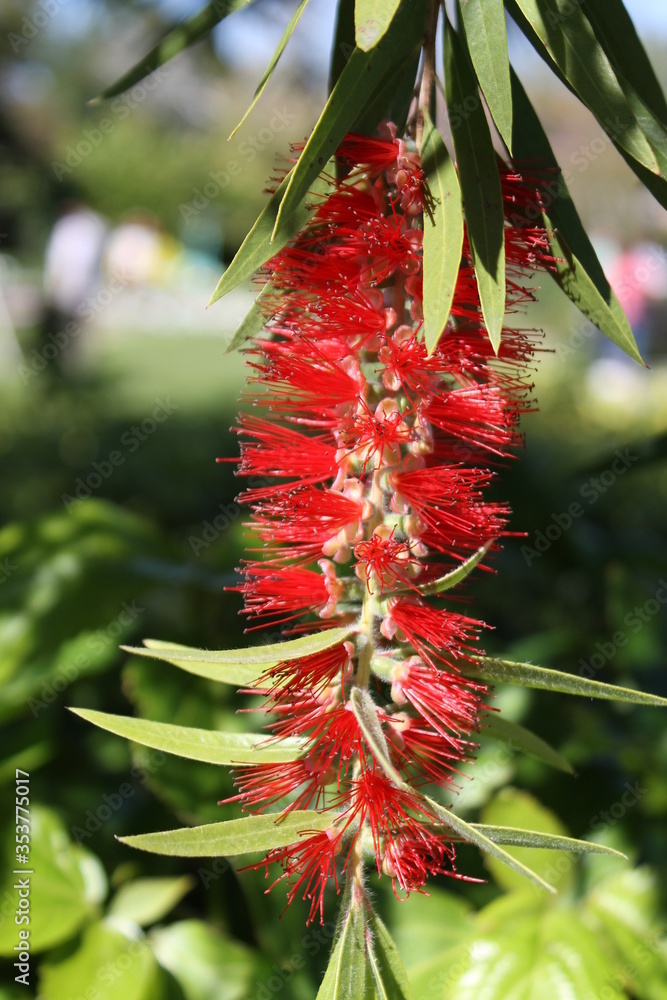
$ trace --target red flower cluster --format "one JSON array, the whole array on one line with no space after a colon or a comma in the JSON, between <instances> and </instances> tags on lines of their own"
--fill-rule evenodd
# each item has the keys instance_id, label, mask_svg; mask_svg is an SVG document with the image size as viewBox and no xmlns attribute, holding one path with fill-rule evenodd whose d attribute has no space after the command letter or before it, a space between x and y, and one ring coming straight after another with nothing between
<instances>
[{"instance_id":1,"label":"red flower cluster","mask_svg":"<svg viewBox=\"0 0 667 1000\"><path fill-rule=\"evenodd\" d=\"M310 920L322 913L326 882L367 852L401 890L421 889L429 875L454 874L454 850L418 788L429 784L451 789L456 768L474 750L486 688L462 678L457 664L474 650L482 623L442 606L435 581L483 546L493 547L506 532L508 506L485 498L493 466L519 444L518 418L529 406L526 377L535 344L531 333L507 329L496 358L484 328L469 247L465 242L450 322L430 357L422 339L423 179L418 156L386 125L382 139L348 135L337 154L339 179L330 177L331 190L297 238L270 261L263 276L272 282L269 338L256 341L251 351L257 393L251 399L263 415L242 415L240 473L260 480L240 498L253 510L250 524L263 547L242 566L245 613L272 624L301 621L292 631L349 625L349 639L317 654L281 663L264 674L253 691L264 695L270 738L298 737L303 743L303 756L292 764L247 766L237 770L237 800L256 812L273 807L330 810L331 824L325 832L304 831L297 843L272 851L258 867L279 862L290 885L289 900L299 893L310 902ZM520 284L522 273L549 264L547 235L530 222L524 206L540 195L517 174L503 168L502 185L507 217L508 306L525 301L529 294ZM356 686L375 709L373 722L361 718L350 694Z\"/></svg>"}]
</instances>

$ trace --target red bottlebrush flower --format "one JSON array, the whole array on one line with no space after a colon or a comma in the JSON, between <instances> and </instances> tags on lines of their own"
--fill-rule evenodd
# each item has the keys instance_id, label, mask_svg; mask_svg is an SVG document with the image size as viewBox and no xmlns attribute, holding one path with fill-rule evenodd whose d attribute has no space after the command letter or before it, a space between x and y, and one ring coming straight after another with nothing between
<instances>
[{"instance_id":1,"label":"red bottlebrush flower","mask_svg":"<svg viewBox=\"0 0 667 1000\"><path fill-rule=\"evenodd\" d=\"M317 654L291 659L270 668L250 690L263 696L268 742L299 738L304 757L285 764L244 765L236 770L237 800L252 811L317 809L331 819L327 832L307 830L292 845L272 851L254 869L278 862L289 885L288 902L301 895L309 904L309 919L323 915L325 885L341 869L357 879L363 853L372 849L378 874L385 872L400 891L421 890L430 875L455 875L453 850L420 788L431 783L451 790L461 763L472 756L488 689L465 678L465 668L484 623L430 601L428 585L481 547L507 536L508 505L486 499L492 468L520 447L519 417L530 409L528 381L539 336L529 331L504 330L497 356L485 330L469 243L465 237L449 322L429 356L422 337L423 178L418 153L386 123L379 138L347 135L338 152L338 170L327 177L331 192L319 201L307 226L261 270L272 289L263 299L270 340L256 340L250 349L253 377L247 400L259 412L240 417L241 455L237 473L252 478L241 498L251 509L250 525L262 546L242 566L245 613L264 622L288 623L291 632L346 625L347 640ZM536 269L553 266L547 233L533 222L541 202L540 183L502 166L508 313L532 297L521 282Z\"/></svg>"}]
</instances>

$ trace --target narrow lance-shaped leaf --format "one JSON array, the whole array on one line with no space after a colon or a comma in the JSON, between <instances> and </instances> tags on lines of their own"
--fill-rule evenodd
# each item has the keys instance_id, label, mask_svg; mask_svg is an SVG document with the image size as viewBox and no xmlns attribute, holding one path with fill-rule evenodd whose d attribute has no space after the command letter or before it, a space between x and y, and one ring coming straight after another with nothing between
<instances>
[{"instance_id":1,"label":"narrow lance-shaped leaf","mask_svg":"<svg viewBox=\"0 0 667 1000\"><path fill-rule=\"evenodd\" d=\"M182 51L203 37L228 15L249 5L254 0L215 0L204 8L169 31L154 48L133 67L111 86L102 92L92 103L94 104L122 93L139 82Z\"/></svg>"},{"instance_id":2,"label":"narrow lance-shaped leaf","mask_svg":"<svg viewBox=\"0 0 667 1000\"><path fill-rule=\"evenodd\" d=\"M435 815L456 835L460 836L462 840L475 844L479 848L502 861L540 887L552 893L557 891L536 873L513 857L475 825L467 823L432 799L424 795L423 797L431 812Z\"/></svg>"},{"instance_id":3,"label":"narrow lance-shaped leaf","mask_svg":"<svg viewBox=\"0 0 667 1000\"><path fill-rule=\"evenodd\" d=\"M280 59L309 0L301 0L289 21L280 39L276 49L257 87L250 105L238 124L230 134L229 139L233 137L251 113L262 94Z\"/></svg>"},{"instance_id":4,"label":"narrow lance-shaped leaf","mask_svg":"<svg viewBox=\"0 0 667 1000\"><path fill-rule=\"evenodd\" d=\"M366 939L368 959L375 984L375 995L378 1000L412 1000L413 995L406 972L395 944L383 921L371 910L367 917Z\"/></svg>"},{"instance_id":5,"label":"narrow lance-shaped leaf","mask_svg":"<svg viewBox=\"0 0 667 1000\"><path fill-rule=\"evenodd\" d=\"M362 51L367 52L375 46L385 34L402 0L355 0L355 38L357 47Z\"/></svg>"},{"instance_id":6,"label":"narrow lance-shaped leaf","mask_svg":"<svg viewBox=\"0 0 667 1000\"><path fill-rule=\"evenodd\" d=\"M425 198L423 245L423 304L425 344L429 355L434 351L449 318L461 261L464 231L461 191L456 170L442 139L425 110L422 149L422 167L428 186Z\"/></svg>"},{"instance_id":7,"label":"narrow lance-shaped leaf","mask_svg":"<svg viewBox=\"0 0 667 1000\"><path fill-rule=\"evenodd\" d=\"M355 49L342 71L297 163L289 175L284 196L279 207L272 236L273 240L300 205L313 182L329 158L333 156L340 143L383 78L387 64L409 57L420 45L424 22L425 0L411 0L400 7L388 31L376 47L367 53Z\"/></svg>"},{"instance_id":8,"label":"narrow lance-shaped leaf","mask_svg":"<svg viewBox=\"0 0 667 1000\"><path fill-rule=\"evenodd\" d=\"M337 933L324 977L317 994L316 1000L348 1000L353 997L365 1000L367 986L366 982L368 975L365 941L365 918L363 910L359 903L351 899L352 879L347 882L347 889L342 904Z\"/></svg>"},{"instance_id":9,"label":"narrow lance-shaped leaf","mask_svg":"<svg viewBox=\"0 0 667 1000\"><path fill-rule=\"evenodd\" d=\"M303 201L285 221L279 225L275 225L279 207L287 188L292 171L280 184L250 230L229 266L224 272L209 301L211 305L238 285L248 280L273 256L289 242L310 219L329 190L329 177L333 176L333 168L329 165L320 176L315 177L309 191Z\"/></svg>"},{"instance_id":10,"label":"narrow lance-shaped leaf","mask_svg":"<svg viewBox=\"0 0 667 1000\"><path fill-rule=\"evenodd\" d=\"M513 750L519 750L547 764L567 773L573 774L573 769L565 757L531 731L520 725L505 718L496 712L489 712L484 719L484 731L488 733L494 738L506 744Z\"/></svg>"},{"instance_id":11,"label":"narrow lance-shaped leaf","mask_svg":"<svg viewBox=\"0 0 667 1000\"><path fill-rule=\"evenodd\" d=\"M266 814L199 826L118 838L123 843L141 850L162 855L186 857L207 857L232 856L286 846L299 840L301 835L308 832L326 830L333 822L336 814L328 813L324 814L309 810L305 811L293 811L287 814Z\"/></svg>"},{"instance_id":12,"label":"narrow lance-shaped leaf","mask_svg":"<svg viewBox=\"0 0 667 1000\"><path fill-rule=\"evenodd\" d=\"M241 347L245 341L260 333L266 322L266 315L264 311L264 304L269 297L276 292L274 284L269 279L260 291L250 309L232 336L225 349L226 354Z\"/></svg>"},{"instance_id":13,"label":"narrow lance-shaped leaf","mask_svg":"<svg viewBox=\"0 0 667 1000\"><path fill-rule=\"evenodd\" d=\"M512 101L507 33L503 0L459 0L459 9L471 60L480 86L496 126L510 153L512 153Z\"/></svg>"},{"instance_id":14,"label":"narrow lance-shaped leaf","mask_svg":"<svg viewBox=\"0 0 667 1000\"><path fill-rule=\"evenodd\" d=\"M496 681L503 681L528 687L547 690L581 696L658 707L667 707L667 699L635 690L595 681L583 677L533 665L529 663L518 663L490 657L474 657L474 662L462 664L462 670L466 675Z\"/></svg>"},{"instance_id":15,"label":"narrow lance-shaped leaf","mask_svg":"<svg viewBox=\"0 0 667 1000\"><path fill-rule=\"evenodd\" d=\"M417 584L419 590L422 595L430 596L445 592L463 581L481 561L495 542L490 541L479 549L456 569L441 577L427 584L421 585Z\"/></svg>"},{"instance_id":16,"label":"narrow lance-shaped leaf","mask_svg":"<svg viewBox=\"0 0 667 1000\"><path fill-rule=\"evenodd\" d=\"M606 54L596 37L581 8L563 0L509 0L508 8L522 29L529 28L526 33L536 49L549 63L553 62L572 89L598 120L601 125L632 158L654 174L659 174L659 167L651 147L638 124Z\"/></svg>"},{"instance_id":17,"label":"narrow lance-shaped leaf","mask_svg":"<svg viewBox=\"0 0 667 1000\"><path fill-rule=\"evenodd\" d=\"M355 48L355 37L354 16L355 0L339 0L337 7L337 12L332 51L330 62L330 71L328 91L332 91L344 67Z\"/></svg>"},{"instance_id":18,"label":"narrow lance-shaped leaf","mask_svg":"<svg viewBox=\"0 0 667 1000\"><path fill-rule=\"evenodd\" d=\"M470 824L473 828L483 834L495 843L510 846L567 851L572 853L603 854L615 856L627 861L626 855L610 847L597 843L575 839L570 837L517 828L484 824Z\"/></svg>"},{"instance_id":19,"label":"narrow lance-shaped leaf","mask_svg":"<svg viewBox=\"0 0 667 1000\"><path fill-rule=\"evenodd\" d=\"M385 736L378 720L376 706L368 691L353 686L350 695L350 701L359 726L377 762L396 785L398 787L405 789L409 788L391 762Z\"/></svg>"},{"instance_id":20,"label":"narrow lance-shaped leaf","mask_svg":"<svg viewBox=\"0 0 667 1000\"><path fill-rule=\"evenodd\" d=\"M160 642L155 640L145 640L146 648L120 647L131 654L165 661L190 673L224 683L240 686L251 684L267 670L281 662L305 657L322 651L344 641L352 633L352 626L336 628L275 644L270 644L240 649L213 651L198 649Z\"/></svg>"},{"instance_id":21,"label":"narrow lance-shaped leaf","mask_svg":"<svg viewBox=\"0 0 667 1000\"><path fill-rule=\"evenodd\" d=\"M298 760L303 754L303 747L299 741L291 738L275 742L267 742L267 736L261 734L211 731L123 716L114 715L86 709L70 709L73 713L101 728L139 744L190 759L221 765L230 765L244 763L280 763Z\"/></svg>"},{"instance_id":22,"label":"narrow lance-shaped leaf","mask_svg":"<svg viewBox=\"0 0 667 1000\"><path fill-rule=\"evenodd\" d=\"M548 175L545 184L546 225L552 232L552 244L557 261L553 276L568 297L600 330L631 357L643 364L630 324L611 288L570 196L565 180L560 175L560 171L547 136L518 77L512 70L512 81L514 108L514 154L518 161L535 162ZM540 218L540 206L535 204L533 214L535 218Z\"/></svg>"},{"instance_id":23,"label":"narrow lance-shaped leaf","mask_svg":"<svg viewBox=\"0 0 667 1000\"><path fill-rule=\"evenodd\" d=\"M445 18L445 64L447 103L464 205L464 213L484 320L494 350L498 350L501 338L506 296L505 269L504 218L501 186L495 153L473 70L466 51L456 33Z\"/></svg>"}]
</instances>

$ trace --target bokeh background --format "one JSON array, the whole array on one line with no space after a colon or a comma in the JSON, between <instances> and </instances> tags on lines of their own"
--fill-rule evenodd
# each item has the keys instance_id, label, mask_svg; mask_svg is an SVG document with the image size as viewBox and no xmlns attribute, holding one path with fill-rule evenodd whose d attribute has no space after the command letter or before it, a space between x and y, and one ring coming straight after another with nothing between
<instances>
[{"instance_id":1,"label":"bokeh background","mask_svg":"<svg viewBox=\"0 0 667 1000\"><path fill-rule=\"evenodd\" d=\"M113 840L119 835L233 817L237 810L215 804L232 789L226 771L132 747L70 715L66 706L90 707L207 728L241 727L234 694L166 666L132 658L118 647L150 636L214 649L244 644L238 596L226 593L245 543L232 466L214 458L235 455L234 417L244 378L243 359L223 347L253 299L246 288L205 309L211 291L263 204L263 189L291 142L307 135L325 99L334 5L312 0L266 93L243 128L229 141L282 32L292 4L259 0L143 83L105 104L87 103L135 62L172 23L193 10L184 0L105 3L101 0L1 0L0 5L0 471L0 760L2 844L13 845L14 769L29 771L34 827L33 953L30 988L14 985L11 852L0 875L0 997L228 1000L314 997L334 925L306 930L300 902L281 919L283 888L266 897L260 874L238 874L223 861L185 861L139 855ZM579 315L554 285L516 322L546 332L534 377L539 410L525 418L526 454L503 470L500 494L512 501L515 529L528 535L508 542L493 575L482 575L468 591L476 615L493 624L486 650L666 695L667 567L667 220L595 123L514 32L512 58L546 126L583 220L632 323L648 368L630 362ZM667 868L667 732L661 712L508 688L497 695L507 716L535 730L569 759L574 776L484 740L472 782L463 780L458 806L467 817L555 828L554 813L573 836L598 838L627 850L641 874L632 882L625 869L576 865L563 856L544 860L571 905L595 923L588 896L604 877L621 881L641 938L659 947ZM475 928L473 915L515 884L463 848L459 867L488 884L451 883L401 906L382 883L376 894L417 983L416 999L451 995L446 959ZM659 73L667 67L667 11L660 1L626 0ZM607 997L666 997L665 967L635 960L623 988L610 976Z\"/></svg>"}]
</instances>

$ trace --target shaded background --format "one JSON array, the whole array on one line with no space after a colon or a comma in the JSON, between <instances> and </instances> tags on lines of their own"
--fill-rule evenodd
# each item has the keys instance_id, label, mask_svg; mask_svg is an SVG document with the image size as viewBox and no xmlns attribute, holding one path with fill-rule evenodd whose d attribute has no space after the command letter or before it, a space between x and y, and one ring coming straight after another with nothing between
<instances>
[{"instance_id":1,"label":"shaded background","mask_svg":"<svg viewBox=\"0 0 667 1000\"><path fill-rule=\"evenodd\" d=\"M70 704L208 728L241 727L233 694L164 666L130 658L117 647L150 636L216 649L244 643L237 595L225 594L245 544L232 467L213 459L236 454L232 425L243 380L242 357L223 354L223 343L252 302L247 288L205 310L211 292L263 203L263 188L291 142L307 135L325 99L333 5L312 0L267 91L243 129L228 142L284 27L290 5L266 0L224 22L212 36L121 97L92 107L86 103L132 64L189 5L68 0L0 4L1 93L0 106L0 518L0 767L3 819L10 816L15 768L29 770L43 869L56 872L34 904L42 996L60 1000L95 988L102 997L309 997L326 962L327 936L304 938L304 907L296 903L282 921L283 889L265 899L261 875L236 875L224 862L173 861L132 853L112 836L232 817L237 810L215 805L231 788L227 772L129 747L67 713ZM515 508L514 528L529 536L509 542L497 563L499 576L484 575L468 590L476 615L495 625L487 650L667 695L664 655L666 623L667 227L664 213L638 183L597 125L513 32L514 61L548 131L577 206L631 320L649 369L635 366L583 319L554 286L517 323L546 331L535 379L539 410L525 419L526 454L503 470L500 492ZM512 690L498 693L504 710L561 749L576 770L576 778L486 744L458 806L474 819L507 782L527 790L559 816L573 836L598 836L627 847L662 889L667 868L667 735L660 712ZM136 889L144 904L117 902L117 917L158 928L134 955L131 978L120 961L118 932L95 922L112 896L139 876L173 880ZM667 14L660 3L627 2L659 73L667 64ZM493 881L484 886L446 886L480 907L499 893ZM3 876L0 953L10 954L14 932L4 904L12 882ZM474 851L461 850L461 871L488 875ZM279 971L298 943L303 968ZM398 910L399 936L408 906L430 918L419 899ZM12 997L12 958L5 959L6 997ZM456 921L461 913L442 896L437 904ZM105 981L103 955L114 966Z\"/></svg>"}]
</instances>

